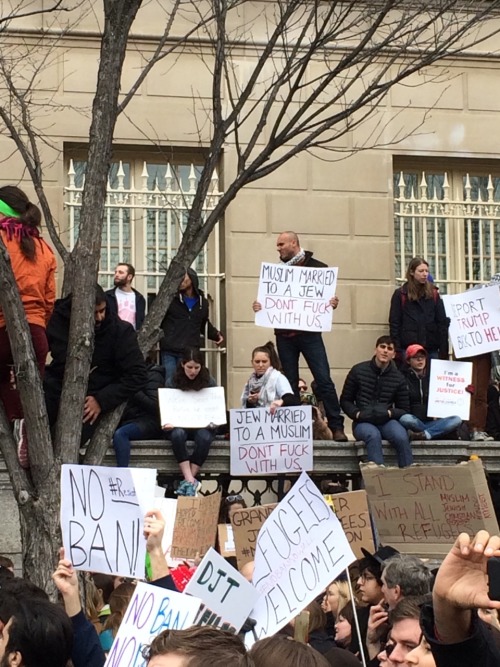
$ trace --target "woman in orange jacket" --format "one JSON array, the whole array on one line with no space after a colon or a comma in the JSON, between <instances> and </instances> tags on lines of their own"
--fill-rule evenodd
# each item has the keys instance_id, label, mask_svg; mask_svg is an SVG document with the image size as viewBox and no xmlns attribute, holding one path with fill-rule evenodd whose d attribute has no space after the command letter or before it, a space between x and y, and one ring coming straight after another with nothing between
<instances>
[{"instance_id":1,"label":"woman in orange jacket","mask_svg":"<svg viewBox=\"0 0 500 667\"><path fill-rule=\"evenodd\" d=\"M53 251L40 236L41 213L38 207L30 202L25 193L15 186L0 187L0 237L8 252L31 334L37 362L42 378L44 373L48 346L45 330L53 309L55 300L55 279L56 261ZM7 332L4 315L0 308L0 395L9 421L20 420L14 423L19 448L18 452L20 461L23 466L28 466L23 415L18 392L15 388L15 373L9 338Z\"/></svg>"}]
</instances>

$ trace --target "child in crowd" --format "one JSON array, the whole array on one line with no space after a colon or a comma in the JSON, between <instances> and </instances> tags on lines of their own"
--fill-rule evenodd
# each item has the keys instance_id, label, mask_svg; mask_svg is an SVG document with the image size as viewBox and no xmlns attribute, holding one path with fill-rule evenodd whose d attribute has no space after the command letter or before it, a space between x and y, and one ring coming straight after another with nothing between
<instances>
[{"instance_id":1,"label":"child in crowd","mask_svg":"<svg viewBox=\"0 0 500 667\"><path fill-rule=\"evenodd\" d=\"M184 478L177 490L177 495L196 496L202 483L197 480L196 476L207 458L211 444L215 436L215 424L208 424L205 428L191 429L176 427L172 424L162 425L166 437L172 442L172 449ZM215 387L216 383L204 363L203 355L198 348L186 348L178 365L172 381L167 381L167 388L171 388L194 392L211 387ZM194 449L192 455L188 454L186 444L188 440L194 440Z\"/></svg>"}]
</instances>

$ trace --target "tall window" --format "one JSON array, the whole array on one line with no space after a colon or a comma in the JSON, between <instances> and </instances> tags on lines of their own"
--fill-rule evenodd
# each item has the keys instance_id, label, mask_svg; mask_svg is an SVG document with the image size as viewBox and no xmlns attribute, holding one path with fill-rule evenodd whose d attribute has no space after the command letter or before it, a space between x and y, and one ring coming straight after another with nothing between
<instances>
[{"instance_id":1,"label":"tall window","mask_svg":"<svg viewBox=\"0 0 500 667\"><path fill-rule=\"evenodd\" d=\"M201 156L178 154L170 163L157 154L138 154L117 150L108 178L104 226L103 224L100 266L100 282L104 288L112 287L115 266L120 262L131 263L137 271L133 286L146 296L149 304L157 293L166 271L181 242L201 171ZM218 227L192 265L200 276L200 285L211 302L211 321L221 329L222 285L224 275L221 269L219 232ZM73 247L78 237L82 194L86 167L86 155L84 151L68 149L67 154L67 185L65 189L65 205L68 213L69 245ZM220 195L217 177L214 176L210 192L205 203L203 215L207 215L218 202ZM220 376L220 361L216 375Z\"/></svg>"},{"instance_id":2,"label":"tall window","mask_svg":"<svg viewBox=\"0 0 500 667\"><path fill-rule=\"evenodd\" d=\"M400 159L394 162L394 204L395 261L396 277L403 282L407 265L412 257L421 256L429 261L432 274L442 293L456 293L464 290L475 284L487 282L493 274L500 270L500 165L490 164L481 165L478 161L466 161L457 164L452 161L443 164L424 160L411 162Z\"/></svg>"}]
</instances>

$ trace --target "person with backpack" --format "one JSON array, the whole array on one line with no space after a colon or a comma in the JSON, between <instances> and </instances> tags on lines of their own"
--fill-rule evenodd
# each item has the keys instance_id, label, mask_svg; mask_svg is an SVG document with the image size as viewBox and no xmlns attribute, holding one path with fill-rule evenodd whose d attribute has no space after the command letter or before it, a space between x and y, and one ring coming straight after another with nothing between
<instances>
[{"instance_id":1,"label":"person with backpack","mask_svg":"<svg viewBox=\"0 0 500 667\"><path fill-rule=\"evenodd\" d=\"M408 346L416 344L423 346L427 351L429 358L448 359L448 337L449 319L446 315L443 302L436 287L429 279L429 266L427 260L415 256L410 262L406 274L406 283L394 292L391 301L389 319L390 335L396 346L397 359L404 361L404 352Z\"/></svg>"}]
</instances>

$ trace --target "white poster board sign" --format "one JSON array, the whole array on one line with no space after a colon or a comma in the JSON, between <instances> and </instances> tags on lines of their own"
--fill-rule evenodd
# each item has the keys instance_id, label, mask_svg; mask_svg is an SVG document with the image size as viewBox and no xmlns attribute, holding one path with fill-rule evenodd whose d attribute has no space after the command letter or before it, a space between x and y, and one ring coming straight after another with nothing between
<instances>
[{"instance_id":1,"label":"white poster board sign","mask_svg":"<svg viewBox=\"0 0 500 667\"><path fill-rule=\"evenodd\" d=\"M443 295L443 300L447 316L450 318L450 325L449 332L456 358L471 357L490 352L500 349L500 285L493 285L480 289L472 290L456 295Z\"/></svg>"},{"instance_id":2,"label":"white poster board sign","mask_svg":"<svg viewBox=\"0 0 500 667\"><path fill-rule=\"evenodd\" d=\"M472 363L432 359L430 367L428 411L428 417L442 418L456 415L465 421L469 420L471 395L465 388L471 384L472 378Z\"/></svg>"},{"instance_id":3,"label":"white poster board sign","mask_svg":"<svg viewBox=\"0 0 500 667\"><path fill-rule=\"evenodd\" d=\"M261 267L257 300L263 308L255 314L255 324L264 327L309 331L330 331L332 327L332 309L329 303L330 299L335 296L338 268L321 268L301 266L289 266L281 264L262 263Z\"/></svg>"},{"instance_id":4,"label":"white poster board sign","mask_svg":"<svg viewBox=\"0 0 500 667\"><path fill-rule=\"evenodd\" d=\"M196 391L183 391L178 389L160 388L159 393L160 416L162 425L170 424L175 427L194 428L204 428L210 425L221 425L227 423L224 387L212 387Z\"/></svg>"},{"instance_id":5,"label":"white poster board sign","mask_svg":"<svg viewBox=\"0 0 500 667\"><path fill-rule=\"evenodd\" d=\"M157 470L151 469L121 468L66 464L61 467L61 529L66 556L70 559L75 569L140 578L144 576L146 548L143 534L144 514L154 506L154 492Z\"/></svg>"},{"instance_id":6,"label":"white poster board sign","mask_svg":"<svg viewBox=\"0 0 500 667\"><path fill-rule=\"evenodd\" d=\"M303 470L313 470L313 447L312 406L280 407L272 415L268 408L234 409L230 410L230 471L232 476L244 476L274 473L299 473Z\"/></svg>"},{"instance_id":7,"label":"white poster board sign","mask_svg":"<svg viewBox=\"0 0 500 667\"><path fill-rule=\"evenodd\" d=\"M204 557L185 589L185 593L201 598L202 604L195 620L195 625L211 625L230 632L237 633L247 619L259 596L257 590L234 568L217 552L212 547Z\"/></svg>"},{"instance_id":8,"label":"white poster board sign","mask_svg":"<svg viewBox=\"0 0 500 667\"><path fill-rule=\"evenodd\" d=\"M149 584L139 582L128 606L123 619L106 660L105 667L145 667L147 663L142 657L142 650L161 632L168 629L184 629L192 626L201 603L199 599Z\"/></svg>"},{"instance_id":9,"label":"white poster board sign","mask_svg":"<svg viewBox=\"0 0 500 667\"><path fill-rule=\"evenodd\" d=\"M255 628L257 640L272 635L285 625L320 594L322 590L355 560L354 556L340 522L327 504L316 486L304 471L292 488L267 519L260 530L257 540L253 584L261 595L250 616L257 621Z\"/></svg>"}]
</instances>

